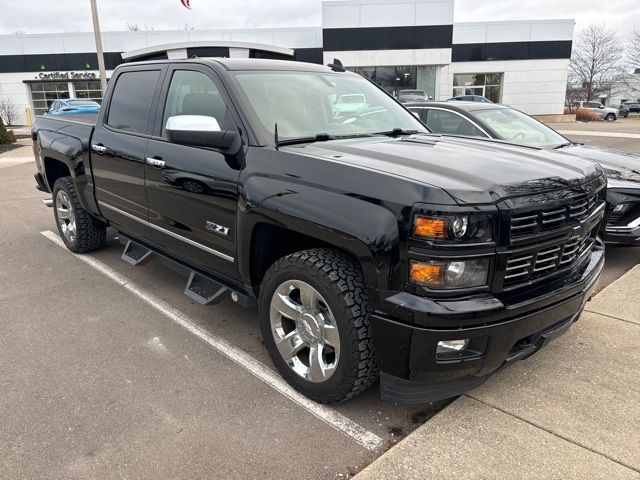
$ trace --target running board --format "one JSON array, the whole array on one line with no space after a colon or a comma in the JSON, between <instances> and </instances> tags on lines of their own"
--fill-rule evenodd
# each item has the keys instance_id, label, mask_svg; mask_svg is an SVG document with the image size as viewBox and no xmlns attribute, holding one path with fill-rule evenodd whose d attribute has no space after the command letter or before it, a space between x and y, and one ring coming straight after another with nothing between
<instances>
[{"instance_id":1,"label":"running board","mask_svg":"<svg viewBox=\"0 0 640 480\"><path fill-rule=\"evenodd\" d=\"M159 261L175 271L188 278L184 294L201 305L212 305L217 304L228 297L234 302L246 307L254 307L258 304L256 298L224 284L213 277L194 270L185 264L136 241L119 232L119 241L124 244L124 248L121 259L134 266L141 266L147 264L152 257L156 257Z\"/></svg>"},{"instance_id":2,"label":"running board","mask_svg":"<svg viewBox=\"0 0 640 480\"><path fill-rule=\"evenodd\" d=\"M121 259L134 266L144 265L148 262L151 256L152 252L151 250L141 245L136 243L131 240L128 240L125 246L122 254Z\"/></svg>"},{"instance_id":3,"label":"running board","mask_svg":"<svg viewBox=\"0 0 640 480\"><path fill-rule=\"evenodd\" d=\"M230 291L227 287L212 279L195 272L191 271L184 294L190 298L203 305L211 305L220 303Z\"/></svg>"}]
</instances>

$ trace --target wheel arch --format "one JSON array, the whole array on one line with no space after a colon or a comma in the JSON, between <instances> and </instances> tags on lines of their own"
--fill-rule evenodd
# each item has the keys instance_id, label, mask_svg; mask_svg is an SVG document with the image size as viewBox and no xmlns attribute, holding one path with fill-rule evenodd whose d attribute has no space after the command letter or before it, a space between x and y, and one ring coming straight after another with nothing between
<instances>
[{"instance_id":1,"label":"wheel arch","mask_svg":"<svg viewBox=\"0 0 640 480\"><path fill-rule=\"evenodd\" d=\"M349 210L346 205L341 215L337 212L332 216L333 222L320 222L316 219L289 215L281 210L257 211L246 211L239 222L238 237L238 266L243 279L258 295L261 280L271 264L280 258L294 252L314 248L329 248L338 250L355 259L361 268L370 294L388 287L392 266L396 263L399 247L398 223L392 213L380 206L372 205L367 215L360 211L352 211L353 215L345 215ZM363 202L357 199L350 199L356 202Z\"/></svg>"}]
</instances>

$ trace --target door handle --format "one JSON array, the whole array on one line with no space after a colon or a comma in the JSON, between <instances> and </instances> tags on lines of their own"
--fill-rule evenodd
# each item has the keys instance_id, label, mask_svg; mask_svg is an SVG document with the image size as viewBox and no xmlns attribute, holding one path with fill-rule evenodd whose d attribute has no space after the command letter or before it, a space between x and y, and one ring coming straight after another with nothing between
<instances>
[{"instance_id":1,"label":"door handle","mask_svg":"<svg viewBox=\"0 0 640 480\"><path fill-rule=\"evenodd\" d=\"M165 167L166 163L166 162L161 159L157 158L153 158L147 157L145 162L149 165L160 169Z\"/></svg>"},{"instance_id":2,"label":"door handle","mask_svg":"<svg viewBox=\"0 0 640 480\"><path fill-rule=\"evenodd\" d=\"M107 147L101 144L92 144L91 146L92 150L93 150L98 153L104 153L107 151Z\"/></svg>"}]
</instances>

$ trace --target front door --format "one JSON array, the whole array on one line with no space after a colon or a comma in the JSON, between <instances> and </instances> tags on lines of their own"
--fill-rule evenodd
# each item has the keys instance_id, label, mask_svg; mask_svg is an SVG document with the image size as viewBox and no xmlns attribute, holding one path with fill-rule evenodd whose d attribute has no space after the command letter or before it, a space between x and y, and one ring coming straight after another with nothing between
<instances>
[{"instance_id":1,"label":"front door","mask_svg":"<svg viewBox=\"0 0 640 480\"><path fill-rule=\"evenodd\" d=\"M149 142L147 150L146 181L151 233L154 242L175 256L199 267L234 279L238 277L235 242L236 238L236 211L238 200L239 157L210 148L185 146L170 143L166 140L165 127L169 117L184 115L201 115L214 117L223 130L237 130L238 118L228 107L230 103L214 72L205 66L175 65L168 73L161 98L167 98L163 105L158 105L156 134Z\"/></svg>"},{"instance_id":2,"label":"front door","mask_svg":"<svg viewBox=\"0 0 640 480\"><path fill-rule=\"evenodd\" d=\"M117 227L141 239L149 239L148 210L145 182L145 156L153 123L150 119L155 96L159 86L162 71L161 67L146 69L126 70L110 81L115 82L108 105L108 112L104 112L100 117L91 142L92 169L95 180L95 194L100 211Z\"/></svg>"}]
</instances>

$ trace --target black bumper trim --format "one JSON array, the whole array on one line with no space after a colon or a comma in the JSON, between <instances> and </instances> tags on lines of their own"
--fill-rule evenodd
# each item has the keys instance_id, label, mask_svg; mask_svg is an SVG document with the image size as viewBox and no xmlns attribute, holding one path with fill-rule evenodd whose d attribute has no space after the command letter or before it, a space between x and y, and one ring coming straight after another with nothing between
<instances>
[{"instance_id":1,"label":"black bumper trim","mask_svg":"<svg viewBox=\"0 0 640 480\"><path fill-rule=\"evenodd\" d=\"M572 323L576 321L593 292L604 265L604 250L600 248L592 253L584 270L565 280L566 289L556 290L551 303L549 296L521 298L521 303L510 306L499 312L486 311L477 313L474 325L466 326L458 320L458 315L440 316L449 323L447 328L427 326L402 322L376 313L370 316L378 363L381 371L381 389L383 398L402 403L428 403L460 394L480 384L491 375L513 361L529 357L547 344L550 339L565 332ZM444 361L435 357L438 341L465 339L470 341L468 353Z\"/></svg>"},{"instance_id":2,"label":"black bumper trim","mask_svg":"<svg viewBox=\"0 0 640 480\"><path fill-rule=\"evenodd\" d=\"M425 404L440 401L461 395L480 386L489 378L518 360L524 360L536 353L550 342L566 333L571 325L577 321L582 311L542 332L532 336L530 343L522 346L507 356L501 366L495 370L485 375L475 376L467 376L447 381L437 382L418 382L395 377L384 372L380 373L380 392L383 400L401 404L414 405Z\"/></svg>"}]
</instances>

